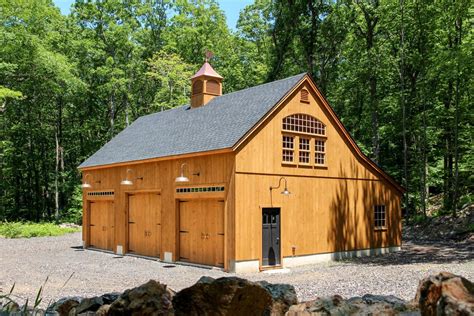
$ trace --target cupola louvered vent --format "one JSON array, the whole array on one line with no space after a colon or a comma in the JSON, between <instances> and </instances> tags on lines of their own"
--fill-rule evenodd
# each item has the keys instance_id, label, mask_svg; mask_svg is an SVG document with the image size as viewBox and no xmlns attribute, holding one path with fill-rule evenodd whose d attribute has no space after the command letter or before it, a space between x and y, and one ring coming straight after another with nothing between
<instances>
[{"instance_id":1,"label":"cupola louvered vent","mask_svg":"<svg viewBox=\"0 0 474 316\"><path fill-rule=\"evenodd\" d=\"M192 93L193 95L198 94L203 92L203 84L202 80L198 80L196 81L195 81L192 87Z\"/></svg>"},{"instance_id":2,"label":"cupola louvered vent","mask_svg":"<svg viewBox=\"0 0 474 316\"><path fill-rule=\"evenodd\" d=\"M207 82L206 91L207 93L216 94L216 95L220 94L220 85L217 81L213 80L208 80Z\"/></svg>"}]
</instances>

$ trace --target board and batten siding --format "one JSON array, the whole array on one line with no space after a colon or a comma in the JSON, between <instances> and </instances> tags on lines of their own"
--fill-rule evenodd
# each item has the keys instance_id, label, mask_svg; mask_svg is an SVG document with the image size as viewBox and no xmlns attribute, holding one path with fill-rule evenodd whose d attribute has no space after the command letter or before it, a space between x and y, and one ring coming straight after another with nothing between
<instances>
[{"instance_id":1,"label":"board and batten siding","mask_svg":"<svg viewBox=\"0 0 474 316\"><path fill-rule=\"evenodd\" d=\"M260 125L253 135L243 142L236 153L235 173L235 220L236 234L235 255L236 261L259 260L261 266L262 240L262 228L261 207L281 207L281 247L282 257L286 257L393 246L399 246L401 242L401 223L400 192L358 156L326 108L322 104L309 82L305 81ZM297 113L308 114L318 119L326 125L326 167L302 166L282 164L282 121L284 117ZM387 211L387 230L375 230L373 226L373 208L375 204L385 204ZM277 186L280 176L284 176L288 182L289 196L280 195L283 187L270 193L269 186ZM309 91L309 102L300 102L300 92L302 88Z\"/></svg>"},{"instance_id":2,"label":"board and batten siding","mask_svg":"<svg viewBox=\"0 0 474 316\"><path fill-rule=\"evenodd\" d=\"M164 252L173 253L173 260L177 260L179 255L178 234L179 199L187 200L197 198L218 198L216 193L176 194L176 187L188 187L221 185L225 186L225 192L220 193L219 199L224 200L225 224L226 231L225 238L224 268L228 268L228 261L234 259L233 245L234 191L234 177L233 177L235 157L234 153L223 153L219 154L199 155L190 155L185 158L173 159L156 159L156 161L127 163L118 164L114 166L104 166L81 169L84 183L86 174L91 174L87 179L93 188L84 191L83 196L83 239L87 248L90 241L88 235L89 213L88 192L114 190L115 225L114 252L120 245L124 253L128 252L127 228L128 216L128 194L147 193L159 193L161 206L161 233L160 258L164 259ZM182 163L187 163L185 174L191 181L181 184L175 183L175 179L180 173L180 167ZM134 182L132 186L124 186L119 183L127 177ZM133 170L127 176L127 169ZM192 174L199 172L199 176Z\"/></svg>"}]
</instances>

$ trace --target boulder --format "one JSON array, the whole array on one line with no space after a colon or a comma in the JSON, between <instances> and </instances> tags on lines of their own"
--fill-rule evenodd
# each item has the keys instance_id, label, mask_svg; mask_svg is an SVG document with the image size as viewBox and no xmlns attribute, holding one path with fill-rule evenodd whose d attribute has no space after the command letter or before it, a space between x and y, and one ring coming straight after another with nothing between
<instances>
[{"instance_id":1,"label":"boulder","mask_svg":"<svg viewBox=\"0 0 474 316\"><path fill-rule=\"evenodd\" d=\"M108 310L108 315L173 315L173 306L172 301L174 294L174 292L167 288L167 286L153 280L151 280L146 283L136 288L126 290L120 297L111 304Z\"/></svg>"},{"instance_id":2,"label":"boulder","mask_svg":"<svg viewBox=\"0 0 474 316\"><path fill-rule=\"evenodd\" d=\"M95 315L98 316L104 316L108 315L109 309L110 309L110 305L106 304L107 305L103 305L96 311Z\"/></svg>"},{"instance_id":3,"label":"boulder","mask_svg":"<svg viewBox=\"0 0 474 316\"><path fill-rule=\"evenodd\" d=\"M93 313L99 310L102 305L106 304L110 304L117 299L120 295L120 293L108 293L100 296L88 298L77 297L73 297L63 298L54 303L47 309L46 314L49 315L58 315L62 316L71 315L85 315Z\"/></svg>"},{"instance_id":4,"label":"boulder","mask_svg":"<svg viewBox=\"0 0 474 316\"><path fill-rule=\"evenodd\" d=\"M474 315L474 284L466 279L448 272L442 272L437 275L428 277L420 281L414 302L419 306L422 315Z\"/></svg>"},{"instance_id":5,"label":"boulder","mask_svg":"<svg viewBox=\"0 0 474 316\"><path fill-rule=\"evenodd\" d=\"M284 284L272 284L265 281L256 282L268 291L272 297L273 300L271 310L271 315L284 315L292 305L294 305L298 303L297 295L295 289L292 285Z\"/></svg>"},{"instance_id":6,"label":"boulder","mask_svg":"<svg viewBox=\"0 0 474 316\"><path fill-rule=\"evenodd\" d=\"M335 295L331 297L327 297L317 298L314 300L291 306L286 314L286 315L290 316L323 315L349 315L354 313L357 309L348 304L340 295Z\"/></svg>"},{"instance_id":7,"label":"boulder","mask_svg":"<svg viewBox=\"0 0 474 316\"><path fill-rule=\"evenodd\" d=\"M75 312L76 314L80 314L88 312L94 312L98 310L104 303L103 299L100 297L94 297L90 298L85 298L81 300L79 304L75 307Z\"/></svg>"},{"instance_id":8,"label":"boulder","mask_svg":"<svg viewBox=\"0 0 474 316\"><path fill-rule=\"evenodd\" d=\"M367 294L361 297L356 297L348 299L347 302L350 306L354 308L354 314L357 315L418 315L420 314L418 309L410 304L410 303L391 295L386 296L382 295L375 295Z\"/></svg>"},{"instance_id":9,"label":"boulder","mask_svg":"<svg viewBox=\"0 0 474 316\"><path fill-rule=\"evenodd\" d=\"M273 287L265 283L260 284L236 277L226 277L215 279L204 277L199 280L196 284L177 293L173 300L173 305L176 315L269 315L278 310L281 316L287 309L286 305L294 301L293 295L294 291L293 287L277 286ZM291 293L285 295L284 291L289 288ZM269 290L272 289L275 300Z\"/></svg>"},{"instance_id":10,"label":"boulder","mask_svg":"<svg viewBox=\"0 0 474 316\"><path fill-rule=\"evenodd\" d=\"M392 296L370 295L371 294L360 297L354 297L346 300L341 297L342 296L336 295L329 297L323 297L307 302L292 306L290 308L286 315L290 316L301 315L301 316L308 315L380 315L419 315L418 311L406 302L396 297Z\"/></svg>"},{"instance_id":11,"label":"boulder","mask_svg":"<svg viewBox=\"0 0 474 316\"><path fill-rule=\"evenodd\" d=\"M78 297L67 297L61 299L50 305L46 311L47 316L48 315L53 315L66 316L70 314L70 312L72 312L71 314L75 314L75 311L73 311L79 304L81 302L82 298Z\"/></svg>"}]
</instances>

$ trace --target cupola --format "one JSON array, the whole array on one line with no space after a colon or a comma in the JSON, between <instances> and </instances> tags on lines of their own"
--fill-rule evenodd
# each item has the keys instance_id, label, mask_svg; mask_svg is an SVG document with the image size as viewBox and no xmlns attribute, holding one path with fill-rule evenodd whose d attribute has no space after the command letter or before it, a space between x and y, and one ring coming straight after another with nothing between
<instances>
[{"instance_id":1,"label":"cupola","mask_svg":"<svg viewBox=\"0 0 474 316\"><path fill-rule=\"evenodd\" d=\"M191 95L191 107L196 108L202 106L206 104L216 96L222 95L222 81L223 77L218 74L206 60L202 67L200 69L195 75L191 77L192 90Z\"/></svg>"}]
</instances>

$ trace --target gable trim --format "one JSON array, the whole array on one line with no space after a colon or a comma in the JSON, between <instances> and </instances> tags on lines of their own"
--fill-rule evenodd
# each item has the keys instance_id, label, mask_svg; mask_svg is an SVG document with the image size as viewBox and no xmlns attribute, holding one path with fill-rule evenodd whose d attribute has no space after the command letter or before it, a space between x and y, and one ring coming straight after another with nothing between
<instances>
[{"instance_id":1,"label":"gable trim","mask_svg":"<svg viewBox=\"0 0 474 316\"><path fill-rule=\"evenodd\" d=\"M256 132L268 119L274 113L287 101L288 97L301 86L303 82L307 81L329 114L330 118L336 123L336 127L340 130L350 145L351 149L353 149L358 157L396 189L402 195L406 190L401 186L389 175L385 172L368 157L364 154L340 120L332 108L327 100L316 85L310 74L305 74L300 81L295 84L282 98L270 111L257 122L257 124L250 129L233 147L234 152L235 151L239 150L245 142L245 141L254 136Z\"/></svg>"}]
</instances>

